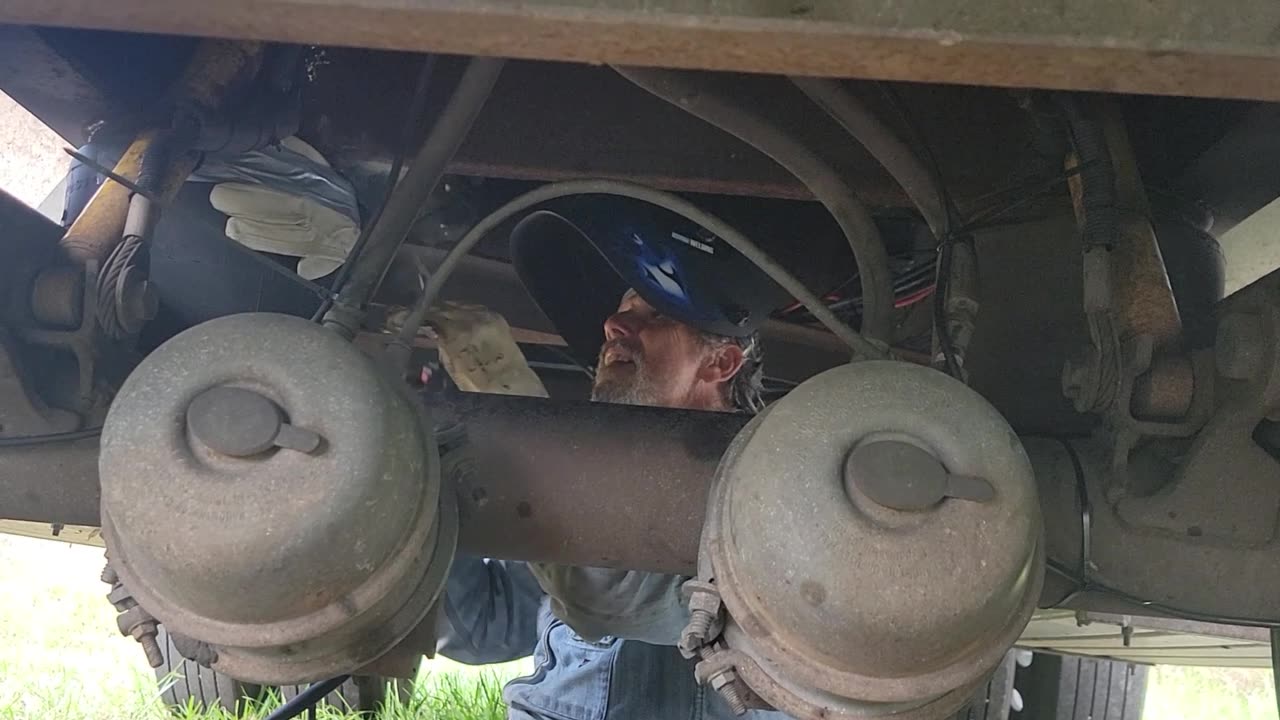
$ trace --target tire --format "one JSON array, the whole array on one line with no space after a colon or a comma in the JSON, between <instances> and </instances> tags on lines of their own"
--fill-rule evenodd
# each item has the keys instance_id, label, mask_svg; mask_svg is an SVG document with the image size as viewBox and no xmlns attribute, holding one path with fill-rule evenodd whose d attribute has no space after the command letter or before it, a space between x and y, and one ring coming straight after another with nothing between
<instances>
[{"instance_id":1,"label":"tire","mask_svg":"<svg viewBox=\"0 0 1280 720\"><path fill-rule=\"evenodd\" d=\"M988 682L978 690L968 704L955 714L949 720L1005 720L1009 719L1011 700L1013 695L1015 672L1015 651L1011 650L997 667Z\"/></svg>"},{"instance_id":2,"label":"tire","mask_svg":"<svg viewBox=\"0 0 1280 720\"><path fill-rule=\"evenodd\" d=\"M173 644L171 637L160 625L157 640L162 650L165 663L154 671L163 691L161 696L164 703L172 707L186 707L192 700L199 709L219 707L231 713L237 713L243 709L245 699L257 699L263 690L261 686L243 682L216 672L182 656Z\"/></svg>"},{"instance_id":3,"label":"tire","mask_svg":"<svg viewBox=\"0 0 1280 720\"><path fill-rule=\"evenodd\" d=\"M388 683L395 682L396 691L402 700L407 700L412 688L412 682L404 680L393 681L380 676L357 676L350 679L337 689L326 696L321 703L334 707L343 712L376 713L386 700ZM281 698L286 701L294 697L307 687L306 685L291 685L280 687Z\"/></svg>"},{"instance_id":4,"label":"tire","mask_svg":"<svg viewBox=\"0 0 1280 720\"><path fill-rule=\"evenodd\" d=\"M1017 671L1015 683L1023 699L1024 709L1017 720L1141 720L1149 670L1148 666L1096 658L1036 653L1030 665Z\"/></svg>"},{"instance_id":5,"label":"tire","mask_svg":"<svg viewBox=\"0 0 1280 720\"><path fill-rule=\"evenodd\" d=\"M163 691L160 698L170 707L183 708L192 702L199 709L219 707L238 716L245 708L245 700L259 700L270 687L240 681L212 670L182 656L176 648L167 632L160 626L157 639L164 658L164 665L154 670ZM387 679L374 676L359 676L350 679L321 702L341 710L368 713L375 712L386 698ZM307 685L290 685L278 688L282 701L289 700L305 689ZM411 681L399 680L396 686L401 699L407 699L413 690Z\"/></svg>"}]
</instances>

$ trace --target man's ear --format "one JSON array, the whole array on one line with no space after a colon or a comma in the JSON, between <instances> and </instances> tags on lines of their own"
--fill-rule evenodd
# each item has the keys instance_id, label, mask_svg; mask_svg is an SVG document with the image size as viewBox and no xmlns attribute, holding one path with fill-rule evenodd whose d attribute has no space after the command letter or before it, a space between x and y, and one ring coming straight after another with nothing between
<instances>
[{"instance_id":1,"label":"man's ear","mask_svg":"<svg viewBox=\"0 0 1280 720\"><path fill-rule=\"evenodd\" d=\"M715 345L707 354L699 370L698 376L700 380L714 384L728 383L740 371L745 361L745 355L743 349L733 342L723 342Z\"/></svg>"}]
</instances>

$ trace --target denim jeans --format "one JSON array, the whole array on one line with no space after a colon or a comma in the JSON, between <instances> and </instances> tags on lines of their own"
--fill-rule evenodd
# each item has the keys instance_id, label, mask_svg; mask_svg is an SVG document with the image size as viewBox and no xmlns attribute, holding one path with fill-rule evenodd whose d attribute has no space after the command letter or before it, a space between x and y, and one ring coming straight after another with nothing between
<instances>
[{"instance_id":1,"label":"denim jeans","mask_svg":"<svg viewBox=\"0 0 1280 720\"><path fill-rule=\"evenodd\" d=\"M692 662L685 660L674 646L606 635L586 640L553 611L553 604L525 564L459 557L450 575L440 615L439 650L446 657L472 664L509 661L533 653L535 666L531 674L511 681L503 691L511 720L725 720L735 717L717 693L695 682ZM558 602L554 606L562 613L589 603L594 611L591 633L595 633L610 601L606 591L600 603ZM650 639L669 635L675 619L665 618L648 631L623 622L619 625ZM664 576L639 577L629 574L622 588L637 584L651 589L666 581L677 587L683 578ZM641 617L668 616L668 611L635 606L634 600L619 597L616 601ZM778 720L786 716L776 712L751 711L745 717L749 720ZM661 590L651 593L654 598L672 596ZM600 578L613 571L601 571Z\"/></svg>"}]
</instances>

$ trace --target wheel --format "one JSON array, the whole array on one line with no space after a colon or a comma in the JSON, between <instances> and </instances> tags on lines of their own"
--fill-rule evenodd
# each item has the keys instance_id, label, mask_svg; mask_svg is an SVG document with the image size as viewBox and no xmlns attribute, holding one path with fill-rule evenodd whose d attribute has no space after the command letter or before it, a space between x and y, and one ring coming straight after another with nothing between
<instances>
[{"instance_id":1,"label":"wheel","mask_svg":"<svg viewBox=\"0 0 1280 720\"><path fill-rule=\"evenodd\" d=\"M950 720L1008 720L1011 702L1014 693L1015 655L1017 651L1011 650L997 667L988 682L978 690L967 705L950 718Z\"/></svg>"},{"instance_id":2,"label":"wheel","mask_svg":"<svg viewBox=\"0 0 1280 720\"><path fill-rule=\"evenodd\" d=\"M232 713L237 713L244 708L244 700L258 698L262 691L261 686L243 682L216 672L182 656L174 645L170 635L160 626L157 639L164 658L164 664L155 670L156 678L164 689L161 696L167 706L184 707L193 700L199 708L220 707Z\"/></svg>"},{"instance_id":3,"label":"wheel","mask_svg":"<svg viewBox=\"0 0 1280 720\"><path fill-rule=\"evenodd\" d=\"M1137 720L1141 718L1149 671L1148 666L1097 658L1036 653L1029 667L1018 669L1015 681L1025 706L1018 720Z\"/></svg>"},{"instance_id":4,"label":"wheel","mask_svg":"<svg viewBox=\"0 0 1280 720\"><path fill-rule=\"evenodd\" d=\"M269 687L243 682L214 671L182 656L173 643L168 633L160 626L157 640L162 650L165 663L154 671L163 689L161 697L167 706L182 708L193 702L198 709L219 707L237 715L245 709L245 701L259 699ZM386 698L388 679L375 676L357 676L347 681L338 689L326 696L323 702L342 711L375 712ZM279 687L282 702L295 697L307 685L290 685ZM412 691L412 681L400 680L396 683L397 692L402 700L407 700Z\"/></svg>"}]
</instances>

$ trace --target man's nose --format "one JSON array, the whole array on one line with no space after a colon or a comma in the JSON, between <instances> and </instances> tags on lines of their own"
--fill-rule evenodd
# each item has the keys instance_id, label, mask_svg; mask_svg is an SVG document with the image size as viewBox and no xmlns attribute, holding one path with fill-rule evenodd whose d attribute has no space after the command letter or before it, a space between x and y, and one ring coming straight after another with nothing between
<instances>
[{"instance_id":1,"label":"man's nose","mask_svg":"<svg viewBox=\"0 0 1280 720\"><path fill-rule=\"evenodd\" d=\"M622 337L626 337L634 335L637 331L636 324L636 319L631 312L620 311L613 314L607 318L604 324L604 334L606 340L611 340Z\"/></svg>"}]
</instances>

